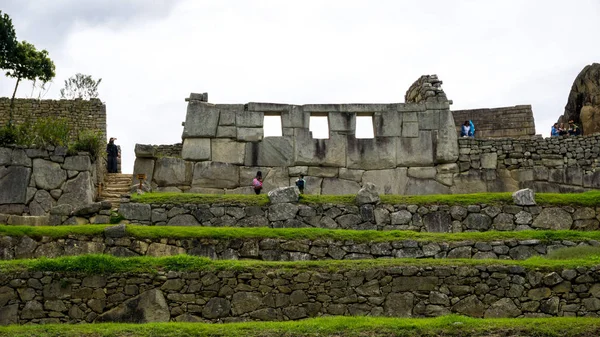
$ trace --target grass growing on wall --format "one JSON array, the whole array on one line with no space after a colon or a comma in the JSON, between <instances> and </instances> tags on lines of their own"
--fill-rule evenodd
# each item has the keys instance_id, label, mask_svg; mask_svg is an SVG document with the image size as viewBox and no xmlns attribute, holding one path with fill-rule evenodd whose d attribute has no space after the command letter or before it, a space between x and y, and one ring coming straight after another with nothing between
<instances>
[{"instance_id":1,"label":"grass growing on wall","mask_svg":"<svg viewBox=\"0 0 600 337\"><path fill-rule=\"evenodd\" d=\"M207 227L195 226L191 227L173 226L156 226L126 225L127 235L142 239L146 238L155 239L165 238L186 239L200 238L221 239L276 238L290 240L301 240L305 239L314 240L320 239L341 241L350 240L357 242L383 242L388 241L411 240L431 242L442 242L463 241L486 242L498 240L526 240L535 239L545 242L559 240L569 240L578 241L595 240L600 241L600 231L573 231L569 230L557 231L499 231L448 233L433 233L395 230L391 231L363 230L335 230L316 228L282 228L276 229L263 227L253 228L221 227ZM37 238L43 237L64 238L70 235L103 236L104 228L111 225L37 226L0 226L0 236L11 236L15 237L26 236Z\"/></svg>"},{"instance_id":2,"label":"grass growing on wall","mask_svg":"<svg viewBox=\"0 0 600 337\"><path fill-rule=\"evenodd\" d=\"M207 204L220 203L254 205L261 206L270 203L266 194L256 195L219 195L184 193L166 193L154 192L141 195L132 195L131 199L135 202L163 204ZM513 204L511 192L503 193L483 193L444 195L407 196L399 195L380 195L381 202L388 204L407 204L424 205L437 204L458 205L481 204ZM594 207L600 203L600 191L590 191L583 193L569 193L565 194L555 193L536 193L536 202L540 205L572 205ZM310 204L343 204L348 205L355 204L355 195L302 195L299 203Z\"/></svg>"},{"instance_id":3,"label":"grass growing on wall","mask_svg":"<svg viewBox=\"0 0 600 337\"><path fill-rule=\"evenodd\" d=\"M0 336L42 337L71 336L109 337L116 336L201 336L242 337L259 336L263 337L320 336L380 337L397 336L524 336L577 337L599 336L600 332L600 318L530 318L508 319L478 319L451 315L434 318L411 318L357 317L327 317L285 322L253 322L218 324L204 323L162 323L130 324L109 323L72 325L68 324L34 325L0 327Z\"/></svg>"},{"instance_id":4,"label":"grass growing on wall","mask_svg":"<svg viewBox=\"0 0 600 337\"><path fill-rule=\"evenodd\" d=\"M155 272L159 270L167 271L171 270L180 271L210 271L231 270L235 271L272 270L320 270L326 272L337 272L341 270L367 270L375 268L386 268L400 266L446 266L450 267L491 265L520 266L530 269L557 270L562 270L566 268L591 267L600 264L600 256L591 256L568 260L554 260L537 257L522 261L508 260L446 259L393 259L359 260L335 260L313 261L279 262L247 260L212 260L202 257L183 255L156 258L146 256L142 257L120 258L109 255L97 254L93 255L72 256L50 259L46 258L34 259L0 261L0 272L6 273L26 271L47 271L95 274L131 272Z\"/></svg>"}]
</instances>

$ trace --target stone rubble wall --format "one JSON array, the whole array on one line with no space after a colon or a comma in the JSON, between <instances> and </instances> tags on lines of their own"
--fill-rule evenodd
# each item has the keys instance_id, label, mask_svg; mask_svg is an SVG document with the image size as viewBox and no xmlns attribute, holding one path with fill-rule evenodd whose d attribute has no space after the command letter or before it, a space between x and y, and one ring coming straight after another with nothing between
<instances>
[{"instance_id":1,"label":"stone rubble wall","mask_svg":"<svg viewBox=\"0 0 600 337\"><path fill-rule=\"evenodd\" d=\"M544 241L535 239L525 240L512 239L491 241L454 241L444 242L405 240L358 242L350 240L314 239L246 238L230 239L208 238L159 238L155 239L131 237L124 234L117 236L109 234L95 236L71 235L67 238L37 237L24 236L18 237L0 236L0 260L24 259L44 257L51 258L89 254L107 254L119 257L145 256L160 257L184 254L222 260L230 260L247 259L269 261L344 260L390 258L430 258L440 259L449 258L521 260L534 256L542 256L559 249L576 246L600 246L600 242L593 240L554 240Z\"/></svg>"},{"instance_id":2,"label":"stone rubble wall","mask_svg":"<svg viewBox=\"0 0 600 337\"><path fill-rule=\"evenodd\" d=\"M530 138L536 134L534 117L531 105L518 105L516 106L508 107L456 110L452 111L457 132L460 136L460 129L465 121L472 120L476 129L475 137L480 139L497 138Z\"/></svg>"},{"instance_id":3,"label":"stone rubble wall","mask_svg":"<svg viewBox=\"0 0 600 337\"><path fill-rule=\"evenodd\" d=\"M511 186L510 191L520 188L530 188L537 192L581 192L591 189L600 189L600 134L591 136L563 137L521 139L501 139L487 140L462 138L458 140L460 153L458 163L460 173L454 176L454 183L463 186L464 193L483 192L498 192L505 191L505 187Z\"/></svg>"},{"instance_id":4,"label":"stone rubble wall","mask_svg":"<svg viewBox=\"0 0 600 337\"><path fill-rule=\"evenodd\" d=\"M15 147L0 147L0 223L18 224L28 221L21 216L47 216L53 207L63 205L74 208L93 203L96 196L96 187L94 183L97 179L96 166L87 153L80 153L76 155L68 155L66 147L49 147L45 149Z\"/></svg>"},{"instance_id":5,"label":"stone rubble wall","mask_svg":"<svg viewBox=\"0 0 600 337\"><path fill-rule=\"evenodd\" d=\"M463 206L435 205L428 206L379 204L375 206L370 204L360 206L350 205L312 205L283 203L266 206L249 206L230 204L197 205L193 204L173 205L130 203L122 203L119 213L131 222L150 225L223 227L317 228L364 230L409 230L427 232L453 232L498 230L503 231L542 229L547 230L599 230L600 207L542 206L492 205L478 204Z\"/></svg>"},{"instance_id":6,"label":"stone rubble wall","mask_svg":"<svg viewBox=\"0 0 600 337\"><path fill-rule=\"evenodd\" d=\"M79 131L90 130L99 130L106 139L107 126L106 113L106 105L98 99L82 100L83 99L68 100L64 99L58 100L17 99L14 102L13 123L20 124L28 120L33 123L39 119L44 118L65 118L72 131L72 136L75 137ZM10 98L4 97L0 99L0 126L6 125L10 117Z\"/></svg>"},{"instance_id":7,"label":"stone rubble wall","mask_svg":"<svg viewBox=\"0 0 600 337\"><path fill-rule=\"evenodd\" d=\"M155 321L230 322L255 320L272 321L294 320L327 315L354 316L359 315L403 317L435 317L452 313L476 317L494 318L505 317L596 317L600 311L600 273L596 267L582 267L550 271L531 270L520 266L450 266L410 266L373 267L366 270L344 268L334 271L314 269L264 269L252 271L223 270L215 272L207 271L140 273L116 273L101 275L70 274L55 272L24 272L0 275L0 325L13 324L73 323L114 321L142 323Z\"/></svg>"}]
</instances>

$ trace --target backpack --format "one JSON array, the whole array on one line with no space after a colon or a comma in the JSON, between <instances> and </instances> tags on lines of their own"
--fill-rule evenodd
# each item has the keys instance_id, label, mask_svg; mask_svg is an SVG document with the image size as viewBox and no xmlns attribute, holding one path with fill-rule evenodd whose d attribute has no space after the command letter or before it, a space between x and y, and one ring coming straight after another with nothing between
<instances>
[{"instance_id":1,"label":"backpack","mask_svg":"<svg viewBox=\"0 0 600 337\"><path fill-rule=\"evenodd\" d=\"M296 181L296 185L299 189L303 189L305 184L305 181L303 179L299 179Z\"/></svg>"},{"instance_id":2,"label":"backpack","mask_svg":"<svg viewBox=\"0 0 600 337\"><path fill-rule=\"evenodd\" d=\"M262 189L262 182L258 179L255 178L253 181L254 188L255 190L259 190Z\"/></svg>"}]
</instances>

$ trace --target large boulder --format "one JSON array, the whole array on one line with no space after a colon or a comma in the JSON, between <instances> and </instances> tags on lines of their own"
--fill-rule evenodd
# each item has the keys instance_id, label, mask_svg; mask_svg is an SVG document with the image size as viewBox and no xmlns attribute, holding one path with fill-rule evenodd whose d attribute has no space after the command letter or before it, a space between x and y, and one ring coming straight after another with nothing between
<instances>
[{"instance_id":1,"label":"large boulder","mask_svg":"<svg viewBox=\"0 0 600 337\"><path fill-rule=\"evenodd\" d=\"M583 134L586 135L600 132L600 63L593 63L593 64L585 66L576 78L571 88L565 108L564 115L559 118L558 123L566 123L570 120L574 120L577 123L581 123Z\"/></svg>"},{"instance_id":2,"label":"large boulder","mask_svg":"<svg viewBox=\"0 0 600 337\"><path fill-rule=\"evenodd\" d=\"M537 228L543 229L562 230L567 230L571 229L573 222L571 215L563 209L558 207L552 207L550 208L544 208L540 214L536 217L532 224L532 227Z\"/></svg>"},{"instance_id":3,"label":"large boulder","mask_svg":"<svg viewBox=\"0 0 600 337\"><path fill-rule=\"evenodd\" d=\"M359 190L356 197L356 200L359 205L368 204L377 204L380 200L379 194L376 187L373 183L365 183L364 187Z\"/></svg>"},{"instance_id":4,"label":"large boulder","mask_svg":"<svg viewBox=\"0 0 600 337\"><path fill-rule=\"evenodd\" d=\"M27 195L27 185L28 187L31 172L30 168L19 166L10 166L8 167L0 167L0 204L12 204L25 203Z\"/></svg>"},{"instance_id":5,"label":"large boulder","mask_svg":"<svg viewBox=\"0 0 600 337\"><path fill-rule=\"evenodd\" d=\"M513 200L516 205L521 206L531 206L536 205L535 199L535 195L534 191L528 188L526 189L522 189L515 192L512 195Z\"/></svg>"},{"instance_id":6,"label":"large boulder","mask_svg":"<svg viewBox=\"0 0 600 337\"><path fill-rule=\"evenodd\" d=\"M299 197L300 193L298 187L294 186L287 187L280 187L268 192L269 199L272 204L281 203L293 203L298 202Z\"/></svg>"},{"instance_id":7,"label":"large boulder","mask_svg":"<svg viewBox=\"0 0 600 337\"><path fill-rule=\"evenodd\" d=\"M116 307L100 315L96 318L95 322L111 322L134 323L167 322L170 320L170 313L168 305L162 292L157 289L152 289L128 300Z\"/></svg>"},{"instance_id":8,"label":"large boulder","mask_svg":"<svg viewBox=\"0 0 600 337\"><path fill-rule=\"evenodd\" d=\"M68 204L75 208L92 203L93 201L93 187L90 172L84 171L86 172L81 172L73 179L66 182L63 189L63 193L59 199L57 205Z\"/></svg>"},{"instance_id":9,"label":"large boulder","mask_svg":"<svg viewBox=\"0 0 600 337\"><path fill-rule=\"evenodd\" d=\"M178 158L169 157L157 158L153 179L160 187L169 186L189 185L192 179L192 163Z\"/></svg>"},{"instance_id":10,"label":"large boulder","mask_svg":"<svg viewBox=\"0 0 600 337\"><path fill-rule=\"evenodd\" d=\"M60 164L46 160L37 158L33 160L33 178L37 187L41 189L50 190L60 188L62 184L66 181L67 177L67 172L61 168Z\"/></svg>"}]
</instances>

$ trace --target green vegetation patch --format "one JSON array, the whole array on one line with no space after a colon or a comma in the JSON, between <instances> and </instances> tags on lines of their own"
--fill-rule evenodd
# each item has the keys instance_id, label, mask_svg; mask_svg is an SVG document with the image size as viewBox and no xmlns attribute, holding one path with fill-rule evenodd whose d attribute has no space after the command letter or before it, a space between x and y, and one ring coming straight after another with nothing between
<instances>
[{"instance_id":1,"label":"green vegetation patch","mask_svg":"<svg viewBox=\"0 0 600 337\"><path fill-rule=\"evenodd\" d=\"M143 203L172 204L207 204L220 203L254 205L260 206L269 204L268 195L215 195L184 193L166 193L154 192L141 195L132 195L132 201ZM481 193L446 195L405 196L401 195L381 195L381 202L387 204L405 204L426 205L437 204L458 205L481 204L500 204L505 203L512 204L512 193L506 192L504 193ZM596 207L600 200L600 191L590 191L583 193L570 193L566 194L552 193L536 193L536 202L540 205L567 205ZM343 204L348 205L355 204L355 195L301 195L299 203L310 204Z\"/></svg>"},{"instance_id":2,"label":"green vegetation patch","mask_svg":"<svg viewBox=\"0 0 600 337\"><path fill-rule=\"evenodd\" d=\"M395 230L391 231L363 230L335 230L316 228L280 228L276 229L263 227L253 228L219 227L208 227L194 226L190 227L174 226L153 226L127 225L126 230L129 235L141 239L145 238L154 239L162 238L189 239L197 238L226 239L273 238L291 240L316 240L320 239L341 241L350 240L357 242L384 242L404 240L413 240L427 242L448 242L463 241L486 242L500 240L528 240L535 239L545 242L561 240L581 241L594 240L600 241L600 231L573 231L569 230L557 231L496 231L452 233L433 233ZM30 237L39 238L45 236L55 238L62 238L75 235L86 235L90 236L103 235L104 228L110 225L47 226L0 226L0 235L18 237L26 235Z\"/></svg>"},{"instance_id":3,"label":"green vegetation patch","mask_svg":"<svg viewBox=\"0 0 600 337\"><path fill-rule=\"evenodd\" d=\"M539 257L535 257L522 261L492 259L488 260L466 259L388 259L366 260L338 260L279 262L248 260L211 260L207 258L184 255L157 258L144 256L145 257L118 258L111 255L93 255L72 256L50 259L46 258L34 259L0 261L0 272L42 271L68 272L93 274L131 272L154 272L158 270L193 271L214 271L227 270L242 271L286 269L301 270L320 270L326 272L336 272L340 270L367 270L375 268L386 268L400 266L446 266L450 267L492 265L521 266L528 269L561 270L566 268L589 267L600 264L600 257L587 257L582 259L560 260L552 260Z\"/></svg>"},{"instance_id":4,"label":"green vegetation patch","mask_svg":"<svg viewBox=\"0 0 600 337\"><path fill-rule=\"evenodd\" d=\"M477 319L451 315L442 317L417 319L372 317L327 317L285 322L254 322L219 324L201 323L171 323L125 324L112 323L67 325L31 325L0 327L0 336L40 337L71 336L107 337L118 336L180 336L184 337L195 336L219 336L223 337L234 336L284 337L297 336L332 336L367 337L410 336L516 336L585 337L598 336L600 332L600 318L567 318Z\"/></svg>"},{"instance_id":5,"label":"green vegetation patch","mask_svg":"<svg viewBox=\"0 0 600 337\"><path fill-rule=\"evenodd\" d=\"M175 192L153 192L140 195L135 194L131 196L131 200L135 202L153 204L216 204L220 203L231 204L242 204L252 206L261 206L269 204L269 200L266 194L258 195L212 194L179 193Z\"/></svg>"},{"instance_id":6,"label":"green vegetation patch","mask_svg":"<svg viewBox=\"0 0 600 337\"><path fill-rule=\"evenodd\" d=\"M600 247L596 246L577 246L575 247L570 247L556 250L549 253L546 257L548 259L559 260L582 259L586 258L593 259L600 259Z\"/></svg>"}]
</instances>

